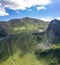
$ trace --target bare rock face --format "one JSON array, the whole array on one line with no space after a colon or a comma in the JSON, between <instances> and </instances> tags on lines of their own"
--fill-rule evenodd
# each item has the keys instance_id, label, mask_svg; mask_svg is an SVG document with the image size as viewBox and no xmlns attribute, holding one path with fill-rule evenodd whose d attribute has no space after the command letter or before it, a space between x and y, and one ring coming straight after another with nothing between
<instances>
[{"instance_id":1,"label":"bare rock face","mask_svg":"<svg viewBox=\"0 0 60 65\"><path fill-rule=\"evenodd\" d=\"M57 19L53 20L52 20L49 25L47 29L47 43L54 43L55 44L60 42L60 20L55 20Z\"/></svg>"}]
</instances>

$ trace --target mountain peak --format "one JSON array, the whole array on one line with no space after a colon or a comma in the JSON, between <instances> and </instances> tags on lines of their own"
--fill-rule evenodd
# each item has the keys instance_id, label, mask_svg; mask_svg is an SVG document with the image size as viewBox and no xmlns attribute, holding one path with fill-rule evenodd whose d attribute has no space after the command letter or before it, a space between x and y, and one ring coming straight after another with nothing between
<instances>
[{"instance_id":1,"label":"mountain peak","mask_svg":"<svg viewBox=\"0 0 60 65\"><path fill-rule=\"evenodd\" d=\"M53 19L55 20L51 20L53 21L57 21L57 19Z\"/></svg>"},{"instance_id":2,"label":"mountain peak","mask_svg":"<svg viewBox=\"0 0 60 65\"><path fill-rule=\"evenodd\" d=\"M55 22L60 22L60 20L55 19L50 22L54 22L57 23Z\"/></svg>"},{"instance_id":3,"label":"mountain peak","mask_svg":"<svg viewBox=\"0 0 60 65\"><path fill-rule=\"evenodd\" d=\"M25 17L22 19L29 19L31 17Z\"/></svg>"},{"instance_id":4,"label":"mountain peak","mask_svg":"<svg viewBox=\"0 0 60 65\"><path fill-rule=\"evenodd\" d=\"M35 18L25 17L21 19L26 20L30 20Z\"/></svg>"}]
</instances>

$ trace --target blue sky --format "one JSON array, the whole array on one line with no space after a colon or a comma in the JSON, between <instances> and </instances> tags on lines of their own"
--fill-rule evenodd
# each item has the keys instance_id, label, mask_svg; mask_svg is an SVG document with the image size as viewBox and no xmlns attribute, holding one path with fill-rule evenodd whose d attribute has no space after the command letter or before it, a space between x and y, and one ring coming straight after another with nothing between
<instances>
[{"instance_id":1,"label":"blue sky","mask_svg":"<svg viewBox=\"0 0 60 65\"><path fill-rule=\"evenodd\" d=\"M60 20L60 0L0 0L0 21L13 19L27 17L36 18L41 19L47 21L51 21L49 20L55 19L55 18Z\"/></svg>"}]
</instances>

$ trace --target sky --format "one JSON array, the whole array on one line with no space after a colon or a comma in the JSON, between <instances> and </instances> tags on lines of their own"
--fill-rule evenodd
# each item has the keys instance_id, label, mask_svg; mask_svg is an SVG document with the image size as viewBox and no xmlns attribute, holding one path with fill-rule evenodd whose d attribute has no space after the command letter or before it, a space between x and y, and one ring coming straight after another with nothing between
<instances>
[{"instance_id":1,"label":"sky","mask_svg":"<svg viewBox=\"0 0 60 65\"><path fill-rule=\"evenodd\" d=\"M0 0L0 21L4 21L12 19L17 19L25 17L28 17L35 18L43 20L48 21L55 19L56 19L60 20L60 0Z\"/></svg>"}]
</instances>

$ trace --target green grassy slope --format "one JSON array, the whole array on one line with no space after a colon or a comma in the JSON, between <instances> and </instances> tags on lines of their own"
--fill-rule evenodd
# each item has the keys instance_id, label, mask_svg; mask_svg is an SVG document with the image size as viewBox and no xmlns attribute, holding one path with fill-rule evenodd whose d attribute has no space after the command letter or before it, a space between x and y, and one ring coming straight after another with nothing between
<instances>
[{"instance_id":1,"label":"green grassy slope","mask_svg":"<svg viewBox=\"0 0 60 65\"><path fill-rule=\"evenodd\" d=\"M14 36L10 36L10 37L5 39L4 41L0 41L1 46L0 44L0 51L1 49L0 54L0 65L41 65L45 64L41 61L37 60L36 55L35 57L34 51L36 47L36 46L38 43L37 39L36 38L33 34L29 33L21 33L19 34Z\"/></svg>"},{"instance_id":2,"label":"green grassy slope","mask_svg":"<svg viewBox=\"0 0 60 65\"><path fill-rule=\"evenodd\" d=\"M36 31L41 31L46 29L49 23L47 22L45 22L41 20L31 18L27 17L20 19L13 19L7 22L0 22L1 27L2 27L7 30L8 33L11 34L16 34L17 33L31 31L29 32Z\"/></svg>"},{"instance_id":3,"label":"green grassy slope","mask_svg":"<svg viewBox=\"0 0 60 65\"><path fill-rule=\"evenodd\" d=\"M7 22L3 24L4 28L5 29L6 29L9 35L10 36L8 36L5 38L1 40L0 41L0 65L60 65L60 43L58 44L53 44L52 47L51 47L48 49L44 49L44 50L40 48L42 43L43 44L44 44L46 40L46 35L44 31L45 31L49 23L39 20L35 19L27 18L28 17L21 19L10 20L10 22ZM43 45L43 48L45 48L45 45ZM48 47L50 46L48 45L47 45Z\"/></svg>"},{"instance_id":4,"label":"green grassy slope","mask_svg":"<svg viewBox=\"0 0 60 65\"><path fill-rule=\"evenodd\" d=\"M40 43L42 39L42 35L41 34L35 35L37 33L31 34L33 33L24 33L26 32L15 35L11 36L7 38L3 41L0 41L0 51L1 49L0 54L0 65L47 65L45 64L50 65L59 65L60 63L59 64L60 58L60 46L59 48L57 44L57 46L53 46L53 47L47 50L36 49L38 48L35 47ZM41 38L40 42L39 39L40 38ZM39 35L39 38L38 37Z\"/></svg>"}]
</instances>

